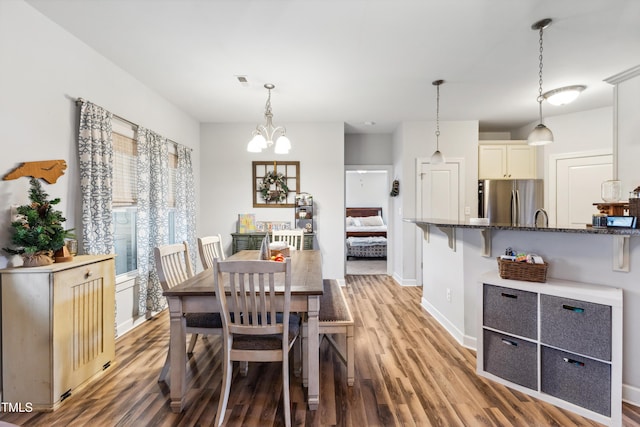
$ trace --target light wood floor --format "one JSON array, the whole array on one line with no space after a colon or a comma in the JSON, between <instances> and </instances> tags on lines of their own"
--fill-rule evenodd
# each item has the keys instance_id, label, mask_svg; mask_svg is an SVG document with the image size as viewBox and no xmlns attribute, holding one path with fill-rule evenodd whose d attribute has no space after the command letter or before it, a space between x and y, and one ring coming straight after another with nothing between
<instances>
[{"instance_id":1,"label":"light wood floor","mask_svg":"<svg viewBox=\"0 0 640 427\"><path fill-rule=\"evenodd\" d=\"M324 341L321 347L321 404L317 411L306 410L304 389L299 378L291 377L292 418L295 425L318 426L523 426L595 426L591 421L478 377L475 373L475 353L458 345L438 323L420 308L421 288L398 287L388 276L347 276L347 294L356 322L356 378L354 387L346 387L346 369ZM156 382L164 361L168 344L168 315L164 313L116 341L116 364L90 386L73 394L54 413L22 414L0 413L0 420L26 426L207 426L213 425L220 391L220 337L213 337L198 341L193 358L188 361L188 391L186 409L182 414L173 414L168 405L168 386ZM235 374L226 419L228 426L279 426L283 424L281 375L277 364L252 364L247 378ZM624 404L624 426L640 426L640 408Z\"/></svg>"}]
</instances>

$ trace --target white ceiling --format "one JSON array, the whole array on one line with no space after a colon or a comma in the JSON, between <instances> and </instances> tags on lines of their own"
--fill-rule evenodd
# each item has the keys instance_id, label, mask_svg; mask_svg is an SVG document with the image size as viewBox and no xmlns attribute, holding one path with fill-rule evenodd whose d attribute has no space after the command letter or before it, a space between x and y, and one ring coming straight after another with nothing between
<instances>
[{"instance_id":1,"label":"white ceiling","mask_svg":"<svg viewBox=\"0 0 640 427\"><path fill-rule=\"evenodd\" d=\"M479 120L481 131L509 130L537 120L539 34L530 25L543 18L553 18L553 24L544 31L544 91L567 85L582 84L589 86L572 105L559 107L542 104L545 117L611 105L613 90L602 80L640 64L640 0L152 0L26 0L31 5L200 122L262 122L267 93L263 83L273 83L272 105L275 125L291 122L345 122L347 132L390 133L400 121L436 120L435 79L445 79L441 87L440 120ZM246 75L250 86L242 87L234 76ZM367 121L377 122L375 126L362 125Z\"/></svg>"}]
</instances>

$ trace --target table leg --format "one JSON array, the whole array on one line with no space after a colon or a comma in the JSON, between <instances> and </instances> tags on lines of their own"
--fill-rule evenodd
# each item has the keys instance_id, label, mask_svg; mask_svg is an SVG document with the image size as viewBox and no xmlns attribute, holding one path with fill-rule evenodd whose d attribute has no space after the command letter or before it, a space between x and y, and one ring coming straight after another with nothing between
<instances>
[{"instance_id":1,"label":"table leg","mask_svg":"<svg viewBox=\"0 0 640 427\"><path fill-rule=\"evenodd\" d=\"M308 297L307 337L307 346L306 350L308 361L308 405L310 410L317 410L319 403L319 316L320 297L317 295Z\"/></svg>"},{"instance_id":2,"label":"table leg","mask_svg":"<svg viewBox=\"0 0 640 427\"><path fill-rule=\"evenodd\" d=\"M185 347L186 339L186 321L183 315L182 304L182 300L178 297L167 297L170 314L170 406L173 412L178 413L182 411L184 406L184 399L186 383L185 377L186 373L186 351Z\"/></svg>"}]
</instances>

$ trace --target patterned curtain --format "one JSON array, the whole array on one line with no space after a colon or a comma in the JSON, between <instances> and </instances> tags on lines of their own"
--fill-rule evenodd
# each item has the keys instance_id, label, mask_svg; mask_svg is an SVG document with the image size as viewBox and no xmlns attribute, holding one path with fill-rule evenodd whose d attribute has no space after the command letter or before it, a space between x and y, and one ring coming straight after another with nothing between
<instances>
[{"instance_id":1,"label":"patterned curtain","mask_svg":"<svg viewBox=\"0 0 640 427\"><path fill-rule=\"evenodd\" d=\"M166 307L166 301L162 294L162 289L158 279L153 252L156 246L168 244L168 214L167 203L169 187L168 156L168 148L166 139L150 130L140 127L138 131L138 152L137 161L138 183L137 236L138 249L137 254L138 276L140 293L139 300L139 307L140 313L159 311Z\"/></svg>"},{"instance_id":2,"label":"patterned curtain","mask_svg":"<svg viewBox=\"0 0 640 427\"><path fill-rule=\"evenodd\" d=\"M114 247L112 213L113 150L112 135L112 114L98 106L89 102L83 101L80 110L78 145L82 217L82 247L85 254L93 255L114 253Z\"/></svg>"},{"instance_id":3,"label":"patterned curtain","mask_svg":"<svg viewBox=\"0 0 640 427\"><path fill-rule=\"evenodd\" d=\"M198 251L196 243L196 213L195 188L191 156L191 149L180 145L176 145L177 155L178 160L177 164L176 179L176 242L188 241L192 266L197 266L197 255Z\"/></svg>"}]
</instances>

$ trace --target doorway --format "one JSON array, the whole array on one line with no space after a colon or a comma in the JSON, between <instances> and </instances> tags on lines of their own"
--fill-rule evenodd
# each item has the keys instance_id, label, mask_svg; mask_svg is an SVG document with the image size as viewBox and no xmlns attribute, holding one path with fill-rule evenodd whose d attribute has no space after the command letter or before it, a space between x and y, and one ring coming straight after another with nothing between
<instances>
[{"instance_id":1,"label":"doorway","mask_svg":"<svg viewBox=\"0 0 640 427\"><path fill-rule=\"evenodd\" d=\"M391 173L391 166L383 165L359 165L355 166L345 166L345 207L353 208L360 207L378 207L382 209L382 218L385 225L391 224L391 213L389 209L389 194L391 187L390 177ZM387 250L386 257L377 256L353 257L345 255L345 274L360 275L389 274L389 267L388 259L390 259L391 237L387 226Z\"/></svg>"}]
</instances>

